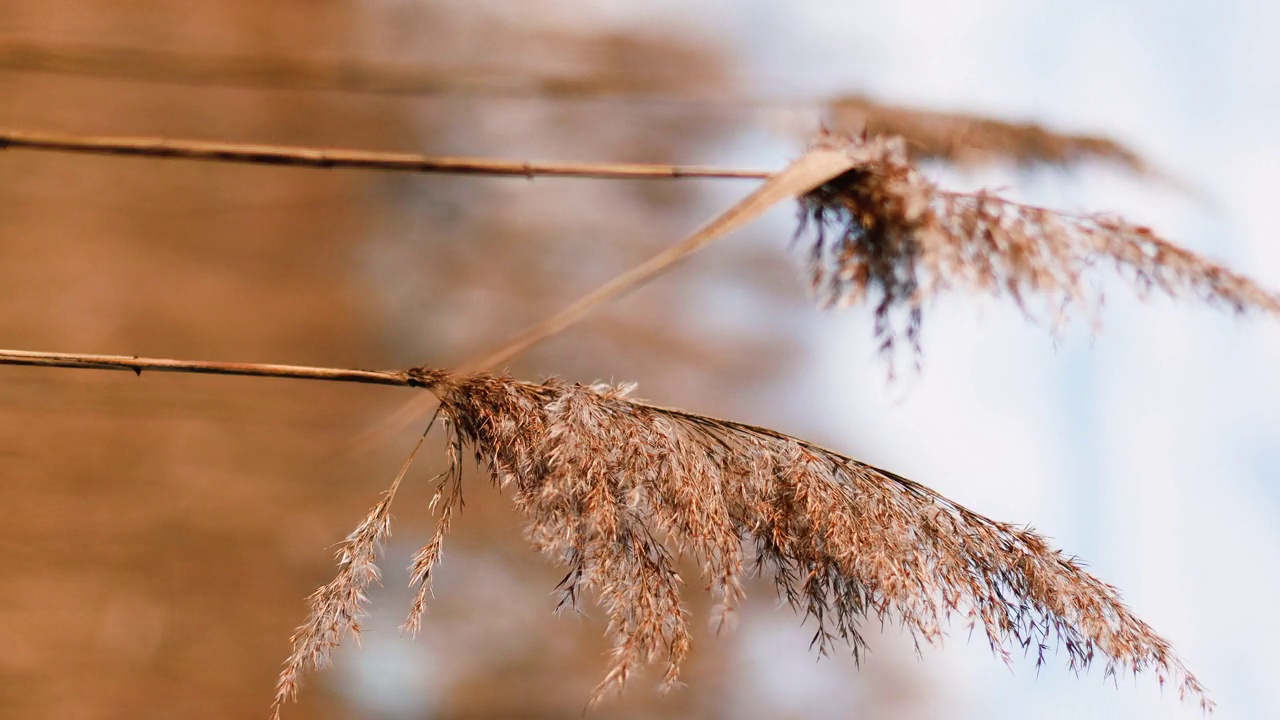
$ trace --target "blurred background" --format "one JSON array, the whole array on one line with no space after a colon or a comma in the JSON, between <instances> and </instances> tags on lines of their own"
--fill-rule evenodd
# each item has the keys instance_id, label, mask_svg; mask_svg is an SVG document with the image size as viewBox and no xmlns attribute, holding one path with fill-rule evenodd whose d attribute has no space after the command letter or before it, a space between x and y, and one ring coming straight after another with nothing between
<instances>
[{"instance_id":1,"label":"blurred background","mask_svg":"<svg viewBox=\"0 0 1280 720\"><path fill-rule=\"evenodd\" d=\"M1101 162L1038 170L1013 162L928 169L950 187L1003 187L1011 196L1058 208L1117 211L1278 288L1280 268L1273 195L1280 182L1279 16L1261 2L932 2L650 3L530 2L506 5L425 0L135 2L10 0L0 5L0 127L552 160L652 161L778 168L797 155L843 95L866 94L886 102L1030 121L1122 141L1174 182ZM1086 316L1054 336L996 302L944 298L925 315L923 368L888 383L866 308L817 313L785 248L795 223L785 208L513 363L517 377L637 381L641 398L774 427L902 473L997 519L1033 524L1122 590L1131 607L1172 641L1230 718L1279 717L1280 579L1280 325L1110 289L1097 335ZM10 152L0 153L0 347L357 367L447 366L486 350L690 230L750 190L752 181L521 180L397 175ZM389 483L421 425L367 435L413 395L402 389L267 380L0 367L0 715L18 718L263 718L307 595L334 574L332 551ZM600 613L551 615L559 572L527 548L508 502L472 473L421 638L410 641L396 631L410 602L403 568L431 531L423 480L444 463L436 445L397 502L396 525L362 647L343 647L332 669L310 677L288 718L397 720L578 717L606 662ZM1019 659L1007 668L958 628L944 647L915 650L890 626L860 669L844 656L818 662L806 649L811 632L759 582L734 633L716 638L705 626L708 604L693 581L687 598L699 628L683 691L659 696L649 675L587 715L594 718L783 718L1200 717L1150 678L1111 680Z\"/></svg>"}]
</instances>

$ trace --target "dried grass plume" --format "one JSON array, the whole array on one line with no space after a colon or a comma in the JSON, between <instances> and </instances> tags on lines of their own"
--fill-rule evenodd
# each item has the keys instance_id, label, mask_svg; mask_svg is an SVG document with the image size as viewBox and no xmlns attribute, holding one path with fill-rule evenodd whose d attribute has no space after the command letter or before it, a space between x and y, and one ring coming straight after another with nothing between
<instances>
[{"instance_id":1,"label":"dried grass plume","mask_svg":"<svg viewBox=\"0 0 1280 720\"><path fill-rule=\"evenodd\" d=\"M457 453L471 449L499 489L510 492L532 545L568 571L559 587L562 607L592 596L608 616L613 655L592 701L622 687L637 668L655 663L663 668L662 687L675 685L691 642L676 560L680 555L697 559L722 623L743 601L742 579L754 571L772 575L779 595L814 623L814 646L823 654L844 643L857 655L867 646L859 630L865 620L897 623L918 641L938 642L949 624L964 623L984 635L995 653L1006 659L1020 649L1040 663L1056 650L1075 671L1099 661L1108 673L1151 671L1209 709L1206 691L1158 634L1127 609L1116 592L1030 530L980 516L913 481L770 429L654 406L628 398L628 387L520 382L501 376L420 369L412 377L439 397L441 414L450 427L451 464L436 495L444 516L436 534L414 561L413 578L420 588L408 625L416 627L426 602L431 572L440 558L440 545L460 496ZM345 545L339 578L312 597L312 616L294 637L294 652L281 678L280 703L295 690L298 670L318 664L359 609L362 585L377 577L368 553L385 534L387 495Z\"/></svg>"},{"instance_id":2,"label":"dried grass plume","mask_svg":"<svg viewBox=\"0 0 1280 720\"><path fill-rule=\"evenodd\" d=\"M360 623L368 599L366 589L380 581L382 575L376 561L391 530L390 508L401 483L437 418L433 417L426 430L387 491L336 550L339 571L331 582L318 589L308 598L309 614L306 622L297 629L291 638L293 649L278 678L272 709L272 720L279 720L283 705L296 699L301 676L310 670L320 670L330 664L332 652L348 634L358 641L362 628ZM416 602L407 624L414 630L421 605ZM424 592L429 592L430 582L415 575ZM448 529L447 514L439 524L439 535ZM433 545L428 543L424 553Z\"/></svg>"},{"instance_id":3,"label":"dried grass plume","mask_svg":"<svg viewBox=\"0 0 1280 720\"><path fill-rule=\"evenodd\" d=\"M924 302L946 289L1009 296L1030 318L1048 317L1055 325L1072 302L1096 307L1102 294L1087 273L1102 264L1111 266L1143 293L1155 290L1176 298L1192 298L1241 313L1256 310L1280 316L1280 294L1264 289L1246 277L1160 238L1152 230L1106 214L1074 214L1013 202L990 192L963 193L941 190L912 165L905 142L901 138L827 135L818 144L844 148L856 160L854 168L808 193L800 199L800 225L794 240L805 243L811 286L825 305L876 300L876 335L887 352L903 334L917 350Z\"/></svg>"},{"instance_id":4,"label":"dried grass plume","mask_svg":"<svg viewBox=\"0 0 1280 720\"><path fill-rule=\"evenodd\" d=\"M827 119L833 129L850 134L903 136L912 159L937 159L960 165L974 165L1006 160L1025 166L1034 164L1067 165L1086 160L1107 161L1143 175L1150 172L1146 164L1135 152L1106 137L1061 133L1038 124L1004 121L973 114L941 112L882 103L859 94L834 99L827 107Z\"/></svg>"}]
</instances>

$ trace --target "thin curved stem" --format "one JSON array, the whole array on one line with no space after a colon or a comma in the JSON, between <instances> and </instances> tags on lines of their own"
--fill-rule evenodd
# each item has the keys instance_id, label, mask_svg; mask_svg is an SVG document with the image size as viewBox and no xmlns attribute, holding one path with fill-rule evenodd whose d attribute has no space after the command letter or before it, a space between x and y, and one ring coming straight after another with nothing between
<instances>
[{"instance_id":1,"label":"thin curved stem","mask_svg":"<svg viewBox=\"0 0 1280 720\"><path fill-rule=\"evenodd\" d=\"M853 159L839 149L817 148L800 157L729 209L714 218L696 232L593 290L556 314L531 326L500 348L481 358L463 364L464 369L491 369L506 363L531 346L575 324L595 308L640 287L712 242L752 222L778 203L802 195L852 167Z\"/></svg>"}]
</instances>

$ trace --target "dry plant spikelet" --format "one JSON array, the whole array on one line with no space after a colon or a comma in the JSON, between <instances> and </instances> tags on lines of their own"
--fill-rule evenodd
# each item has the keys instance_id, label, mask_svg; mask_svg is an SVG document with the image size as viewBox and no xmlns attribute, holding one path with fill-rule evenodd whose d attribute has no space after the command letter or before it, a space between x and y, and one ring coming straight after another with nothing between
<instances>
[{"instance_id":1,"label":"dry plant spikelet","mask_svg":"<svg viewBox=\"0 0 1280 720\"><path fill-rule=\"evenodd\" d=\"M439 397L442 414L450 420L452 449L471 448L499 489L510 489L532 545L568 569L559 587L562 605L575 606L584 593L592 593L608 616L613 660L592 701L622 687L634 670L651 663L664 665L663 687L674 685L691 642L675 559L685 555L699 560L721 624L743 599L742 578L750 572L772 572L779 595L817 624L814 644L823 654L842 641L858 656L866 645L859 628L864 620L896 621L918 641L938 642L951 618L961 618L986 636L994 652L1007 660L1018 646L1042 663L1053 650L1065 653L1069 667L1079 671L1100 659L1108 674L1151 670L1210 709L1206 692L1163 639L1125 607L1115 589L1093 577L1034 532L983 517L910 480L773 430L641 403L625 396L630 388L545 382L537 385L488 374L464 375L420 368L413 377ZM414 562L414 582L427 582L460 487L450 474L441 529ZM308 622L295 640L295 648L327 647L331 633L323 623ZM421 616L425 590L413 607L410 626Z\"/></svg>"},{"instance_id":2,"label":"dry plant spikelet","mask_svg":"<svg viewBox=\"0 0 1280 720\"><path fill-rule=\"evenodd\" d=\"M1188 296L1241 313L1256 309L1280 315L1280 294L1268 291L1247 278L1156 236L1150 229L1104 214L1072 214L1016 203L989 192L963 193L944 191L929 181L911 162L901 138L851 138L831 135L818 140L819 144L845 148L856 160L854 168L802 197L797 240L808 235L808 264L812 287L826 305L843 304L876 298L876 334L884 350L892 350L901 331L917 350L923 303L941 290L953 289L1008 294L1030 318L1047 311L1055 324L1072 301L1094 306L1101 300L1100 291L1086 282L1085 272L1102 263L1109 263L1144 293L1154 289L1176 298Z\"/></svg>"},{"instance_id":3,"label":"dry plant spikelet","mask_svg":"<svg viewBox=\"0 0 1280 720\"><path fill-rule=\"evenodd\" d=\"M381 573L376 559L390 533L391 523L390 507L404 477L436 420L434 416L432 420L389 488L380 500L340 545L335 554L338 561L339 571L333 580L317 590L308 598L309 614L303 625L299 626L290 639L293 649L278 678L272 709L272 720L279 720L283 704L296 699L301 676L308 670L318 670L330 664L332 650L340 645L343 636L348 633L358 641L362 629L360 623L368 599L366 592L369 586L380 581Z\"/></svg>"},{"instance_id":4,"label":"dry plant spikelet","mask_svg":"<svg viewBox=\"0 0 1280 720\"><path fill-rule=\"evenodd\" d=\"M306 622L296 630L291 639L293 650L278 678L272 710L273 719L278 720L283 703L296 699L299 679L307 670L321 669L329 664L332 652L340 643L343 635L349 633L358 640L361 630L360 620L367 602L366 588L380 580L380 571L376 563L377 555L390 531L390 507L398 482L380 500L342 544L336 554L339 566L338 574L331 582L315 591L308 599L310 612Z\"/></svg>"},{"instance_id":5,"label":"dry plant spikelet","mask_svg":"<svg viewBox=\"0 0 1280 720\"><path fill-rule=\"evenodd\" d=\"M1105 137L1059 133L1038 124L1003 121L978 115L941 112L881 103L864 96L855 95L838 98L830 102L827 113L832 128L848 132L865 132L868 136L891 135L904 137L913 159L938 159L961 165L972 165L1002 160L1010 160L1022 165L1041 164L1066 165L1088 159L1107 160L1139 173L1148 173L1149 169L1137 154L1116 142Z\"/></svg>"}]
</instances>

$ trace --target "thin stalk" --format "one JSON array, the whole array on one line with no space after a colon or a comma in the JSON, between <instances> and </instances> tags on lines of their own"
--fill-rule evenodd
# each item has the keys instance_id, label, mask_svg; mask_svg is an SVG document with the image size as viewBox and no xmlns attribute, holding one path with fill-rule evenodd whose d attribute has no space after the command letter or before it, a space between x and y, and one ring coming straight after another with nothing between
<instances>
[{"instance_id":1,"label":"thin stalk","mask_svg":"<svg viewBox=\"0 0 1280 720\"><path fill-rule=\"evenodd\" d=\"M419 385L406 370L381 371L271 364L214 362L113 355L39 352L18 350L0 350L0 365L14 365L125 371L132 371L139 375L144 371L286 378L399 386L415 386Z\"/></svg>"},{"instance_id":2,"label":"thin stalk","mask_svg":"<svg viewBox=\"0 0 1280 720\"><path fill-rule=\"evenodd\" d=\"M464 368L491 369L506 363L528 348L564 330L579 321L595 308L642 286L712 242L750 223L780 202L800 196L851 168L855 162L845 151L829 148L815 148L793 162L784 170L774 174L764 183L729 209L714 218L696 232L593 290L559 312L528 328L500 348L483 357L463 364Z\"/></svg>"},{"instance_id":3,"label":"thin stalk","mask_svg":"<svg viewBox=\"0 0 1280 720\"><path fill-rule=\"evenodd\" d=\"M285 146L127 136L95 136L0 129L0 150L10 149L99 155L191 160L230 163L276 165L330 169L358 169L424 173L500 176L533 178L542 176L608 179L668 179L692 177L731 179L766 179L773 175L770 171L697 166L633 163L529 162L490 158L430 156L412 153L359 151L345 149Z\"/></svg>"}]
</instances>

